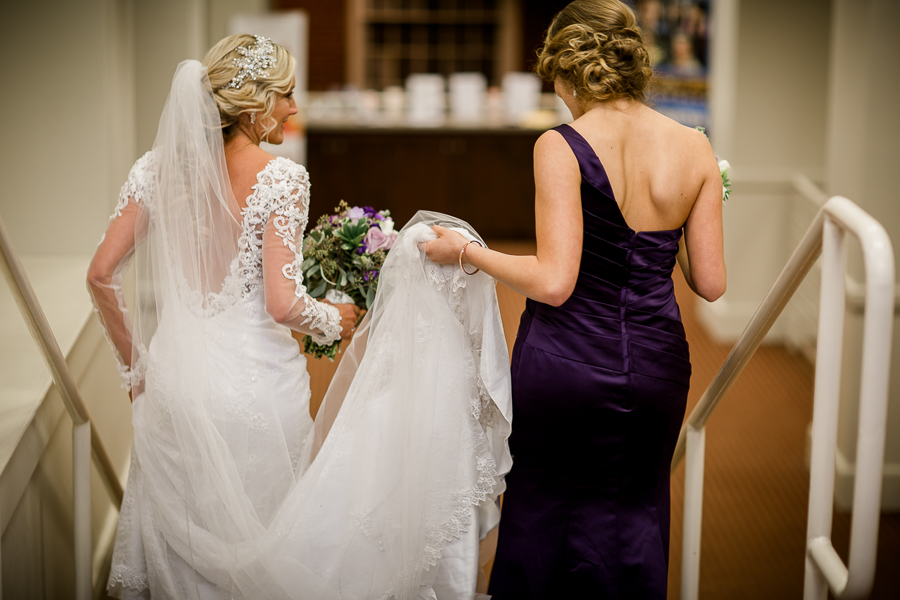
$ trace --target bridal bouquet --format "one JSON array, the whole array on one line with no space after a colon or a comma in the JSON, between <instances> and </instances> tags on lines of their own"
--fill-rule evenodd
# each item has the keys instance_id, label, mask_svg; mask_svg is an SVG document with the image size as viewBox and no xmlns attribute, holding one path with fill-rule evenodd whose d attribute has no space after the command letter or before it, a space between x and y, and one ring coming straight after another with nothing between
<instances>
[{"instance_id":1,"label":"bridal bouquet","mask_svg":"<svg viewBox=\"0 0 900 600\"><path fill-rule=\"evenodd\" d=\"M309 296L318 299L325 299L333 303L354 303L361 308L368 309L374 300L380 270L387 254L397 236L389 210L377 211L370 207L351 207L342 200L333 215L323 215L304 240L302 271ZM304 351L316 358L327 356L332 361L340 348L340 340L326 346L318 344L307 335L304 340Z\"/></svg>"}]
</instances>

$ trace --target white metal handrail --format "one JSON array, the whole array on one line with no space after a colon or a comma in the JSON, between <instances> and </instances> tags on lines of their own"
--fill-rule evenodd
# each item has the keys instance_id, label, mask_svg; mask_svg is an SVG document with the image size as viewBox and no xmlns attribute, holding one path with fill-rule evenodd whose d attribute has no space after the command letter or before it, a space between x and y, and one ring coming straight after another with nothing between
<instances>
[{"instance_id":1,"label":"white metal handrail","mask_svg":"<svg viewBox=\"0 0 900 600\"><path fill-rule=\"evenodd\" d=\"M790 178L794 189L805 202L819 210L828 201L828 196L810 179L802 173L796 173ZM860 314L864 312L866 295L865 286L847 272L845 276L846 299L848 311L855 312ZM900 314L900 285L895 282L894 295L894 315Z\"/></svg>"},{"instance_id":2,"label":"white metal handrail","mask_svg":"<svg viewBox=\"0 0 900 600\"><path fill-rule=\"evenodd\" d=\"M894 302L894 258L891 242L883 226L847 198L835 196L823 206L769 292L682 428L672 462L673 471L686 453L681 594L682 600L698 599L705 439L705 426L711 414L733 384L818 257L823 254L815 392L804 600L825 600L829 589L840 600L868 597L874 578L881 491ZM866 272L864 326L856 473L851 521L849 568L840 560L831 543L832 506L845 299L845 235L848 231L861 240Z\"/></svg>"},{"instance_id":3,"label":"white metal handrail","mask_svg":"<svg viewBox=\"0 0 900 600\"><path fill-rule=\"evenodd\" d=\"M18 257L3 223L0 218L0 266L12 292L21 313L50 371L67 410L73 421L73 503L75 575L76 600L89 600L93 595L92 572L90 469L92 453L102 480L118 508L122 504L123 489L109 456L91 420L86 406L78 391L76 384Z\"/></svg>"}]
</instances>

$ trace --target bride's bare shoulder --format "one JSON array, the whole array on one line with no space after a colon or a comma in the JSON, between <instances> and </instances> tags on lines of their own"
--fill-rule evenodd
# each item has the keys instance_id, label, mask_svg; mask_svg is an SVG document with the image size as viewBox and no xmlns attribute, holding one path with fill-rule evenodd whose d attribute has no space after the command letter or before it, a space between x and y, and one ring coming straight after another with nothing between
<instances>
[{"instance_id":1,"label":"bride's bare shoulder","mask_svg":"<svg viewBox=\"0 0 900 600\"><path fill-rule=\"evenodd\" d=\"M229 178L235 197L242 201L251 195L256 187L265 177L267 167L275 160L274 156L254 145L236 148L233 152L227 146L225 154Z\"/></svg>"},{"instance_id":2,"label":"bride's bare shoulder","mask_svg":"<svg viewBox=\"0 0 900 600\"><path fill-rule=\"evenodd\" d=\"M233 187L240 188L252 186L259 182L273 163L277 160L275 156L254 145L236 151L230 155L226 151L226 160Z\"/></svg>"},{"instance_id":3,"label":"bride's bare shoulder","mask_svg":"<svg viewBox=\"0 0 900 600\"><path fill-rule=\"evenodd\" d=\"M256 146L252 147L254 148L249 149L246 157L248 170L258 174L265 170L276 158L275 156Z\"/></svg>"}]
</instances>

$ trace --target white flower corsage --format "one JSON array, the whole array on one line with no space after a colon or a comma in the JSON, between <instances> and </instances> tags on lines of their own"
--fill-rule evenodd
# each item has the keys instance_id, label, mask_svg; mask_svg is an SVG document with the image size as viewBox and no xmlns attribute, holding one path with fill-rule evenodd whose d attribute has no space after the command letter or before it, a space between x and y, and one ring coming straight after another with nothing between
<instances>
[{"instance_id":1,"label":"white flower corsage","mask_svg":"<svg viewBox=\"0 0 900 600\"><path fill-rule=\"evenodd\" d=\"M717 160L722 180L723 190L723 202L729 198L731 191L731 185L728 174L730 168L730 164L726 159Z\"/></svg>"},{"instance_id":2,"label":"white flower corsage","mask_svg":"<svg viewBox=\"0 0 900 600\"><path fill-rule=\"evenodd\" d=\"M723 194L723 202L729 198L731 191L731 183L728 174L730 167L730 163L724 159L717 159L721 177L722 178ZM695 128L706 136L705 127L697 126Z\"/></svg>"}]
</instances>

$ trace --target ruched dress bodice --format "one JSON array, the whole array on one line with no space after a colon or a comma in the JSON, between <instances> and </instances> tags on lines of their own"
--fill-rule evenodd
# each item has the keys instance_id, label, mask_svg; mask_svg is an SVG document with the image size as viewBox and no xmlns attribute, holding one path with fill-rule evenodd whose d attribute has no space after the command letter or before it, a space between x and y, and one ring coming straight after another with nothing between
<instances>
[{"instance_id":1,"label":"ruched dress bodice","mask_svg":"<svg viewBox=\"0 0 900 600\"><path fill-rule=\"evenodd\" d=\"M509 474L491 590L495 600L577 597L629 599L665 597L669 538L669 465L683 416L691 372L688 349L671 278L682 229L636 232L624 221L602 164L587 141L569 125L555 129L566 139L579 162L582 178L583 247L577 282L572 296L558 308L528 299L521 321L512 362L514 427L510 442L514 463Z\"/></svg>"},{"instance_id":2,"label":"ruched dress bodice","mask_svg":"<svg viewBox=\"0 0 900 600\"><path fill-rule=\"evenodd\" d=\"M688 348L674 291L672 274L683 229L636 232L627 225L617 205L605 170L587 142L568 125L558 129L572 146L578 158L583 177L581 191L584 232L581 262L575 289L571 297L558 308L528 299L528 312L539 335L528 336L529 343L560 356L569 356L573 347L578 348L585 361L601 365L616 371L638 373L688 385L691 374Z\"/></svg>"}]
</instances>

